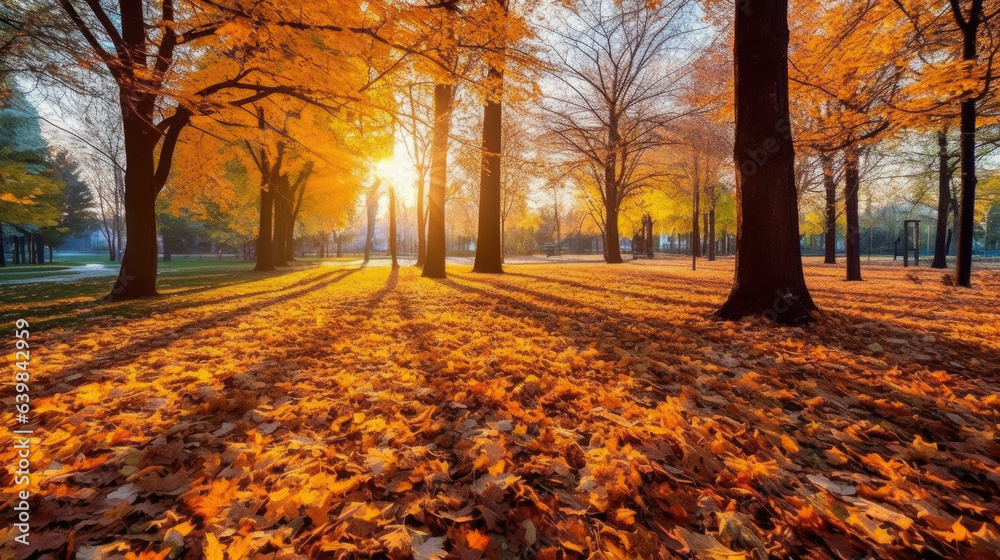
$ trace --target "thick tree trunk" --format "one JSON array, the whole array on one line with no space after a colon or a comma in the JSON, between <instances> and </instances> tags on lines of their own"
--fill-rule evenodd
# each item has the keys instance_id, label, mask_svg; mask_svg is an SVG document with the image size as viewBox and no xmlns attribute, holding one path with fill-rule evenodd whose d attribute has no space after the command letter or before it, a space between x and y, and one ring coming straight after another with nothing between
<instances>
[{"instance_id":1,"label":"thick tree trunk","mask_svg":"<svg viewBox=\"0 0 1000 560\"><path fill-rule=\"evenodd\" d=\"M396 219L396 200L394 188L390 186L389 191L389 240L388 242L392 268L398 268L397 226Z\"/></svg>"},{"instance_id":2,"label":"thick tree trunk","mask_svg":"<svg viewBox=\"0 0 1000 560\"><path fill-rule=\"evenodd\" d=\"M836 264L836 238L837 221L836 192L837 182L835 178L834 165L832 156L828 154L821 154L821 161L826 199L825 212L825 238L824 243L826 264Z\"/></svg>"},{"instance_id":3,"label":"thick tree trunk","mask_svg":"<svg viewBox=\"0 0 1000 560\"><path fill-rule=\"evenodd\" d=\"M859 166L859 148L850 145L845 151L845 206L846 228L845 244L846 280L851 281L862 281L860 258L859 194L860 183Z\"/></svg>"},{"instance_id":4,"label":"thick tree trunk","mask_svg":"<svg viewBox=\"0 0 1000 560\"><path fill-rule=\"evenodd\" d=\"M502 262L501 227L501 160L502 134L502 103L499 92L496 98L487 99L484 111L478 228L478 234L473 272L498 274L503 273ZM488 72L487 81L502 84L503 78L502 71L491 67Z\"/></svg>"},{"instance_id":5,"label":"thick tree trunk","mask_svg":"<svg viewBox=\"0 0 1000 560\"><path fill-rule=\"evenodd\" d=\"M256 244L256 263L253 271L274 271L275 267L272 250L273 245L272 240L272 218L274 202L274 194L272 189L265 184L260 187L260 195L261 195L258 236Z\"/></svg>"},{"instance_id":6,"label":"thick tree trunk","mask_svg":"<svg viewBox=\"0 0 1000 560\"><path fill-rule=\"evenodd\" d=\"M126 149L125 191L124 196L125 228L128 238L121 261L119 276L107 299L114 301L156 296L156 281L158 249L155 204L157 192L155 181L154 151L156 143L152 141L153 131L149 130L150 125L140 114L124 111L124 137Z\"/></svg>"},{"instance_id":7,"label":"thick tree trunk","mask_svg":"<svg viewBox=\"0 0 1000 560\"><path fill-rule=\"evenodd\" d=\"M49 257L49 262L50 264L54 262L53 255L53 248L50 244L48 247Z\"/></svg>"},{"instance_id":8,"label":"thick tree trunk","mask_svg":"<svg viewBox=\"0 0 1000 560\"><path fill-rule=\"evenodd\" d=\"M440 83L435 85L435 120L433 132L431 174L430 178L427 253L422 276L430 278L446 278L446 247L445 204L447 181L447 173L448 141L450 129L452 107L453 85Z\"/></svg>"},{"instance_id":9,"label":"thick tree trunk","mask_svg":"<svg viewBox=\"0 0 1000 560\"><path fill-rule=\"evenodd\" d=\"M939 151L939 186L937 216L937 224L935 236L935 250L931 268L943 269L947 268L948 218L951 195L950 183L951 175L949 166L947 129L940 129L937 134Z\"/></svg>"},{"instance_id":10,"label":"thick tree trunk","mask_svg":"<svg viewBox=\"0 0 1000 560\"><path fill-rule=\"evenodd\" d=\"M287 175L280 175L273 181L272 188L274 193L273 200L273 229L271 242L272 246L272 258L274 266L287 266L289 255L286 252L286 241L288 225L287 221L289 216L289 188Z\"/></svg>"},{"instance_id":11,"label":"thick tree trunk","mask_svg":"<svg viewBox=\"0 0 1000 560\"><path fill-rule=\"evenodd\" d=\"M343 255L342 248L342 234L336 236L336 257L340 259Z\"/></svg>"},{"instance_id":12,"label":"thick tree trunk","mask_svg":"<svg viewBox=\"0 0 1000 560\"><path fill-rule=\"evenodd\" d=\"M789 119L787 53L789 34L787 22L788 0L746 0L737 3L734 46L736 125L734 156L738 170L736 264L734 284L729 297L718 312L719 318L732 319L760 313L779 323L799 323L809 321L815 306L806 286L802 269L799 239L797 196L794 180L794 151Z\"/></svg>"},{"instance_id":13,"label":"thick tree trunk","mask_svg":"<svg viewBox=\"0 0 1000 560\"><path fill-rule=\"evenodd\" d=\"M11 241L12 241L13 259L13 264L16 265L21 264L21 247L18 235L13 235Z\"/></svg>"},{"instance_id":14,"label":"thick tree trunk","mask_svg":"<svg viewBox=\"0 0 1000 560\"><path fill-rule=\"evenodd\" d=\"M975 152L976 122L976 100L966 100L961 103L961 192L958 213L956 284L963 287L971 287L971 273L974 230L975 192L977 184Z\"/></svg>"}]
</instances>

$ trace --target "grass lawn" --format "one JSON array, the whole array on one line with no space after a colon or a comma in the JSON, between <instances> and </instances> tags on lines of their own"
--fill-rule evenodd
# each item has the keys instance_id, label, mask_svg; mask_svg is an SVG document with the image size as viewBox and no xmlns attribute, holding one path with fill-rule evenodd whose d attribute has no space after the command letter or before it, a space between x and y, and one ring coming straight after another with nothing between
<instances>
[{"instance_id":1,"label":"grass lawn","mask_svg":"<svg viewBox=\"0 0 1000 560\"><path fill-rule=\"evenodd\" d=\"M447 280L423 279L415 269L311 264L258 276L242 263L188 266L162 262L161 299L109 304L94 301L109 289L113 277L33 287L0 285L4 323L23 317L31 322L32 477L32 548L6 549L15 529L0 525L0 556L109 557L157 553L182 558L271 558L754 558L996 558L1000 542L1000 271L977 271L972 291L944 286L940 270L865 267L866 282L844 283L842 266L807 264L806 276L821 313L814 325L776 328L760 317L721 323L709 317L729 292L733 261L704 262L693 273L683 258L613 265L512 265L504 276L477 275L452 266ZM13 410L0 413L0 437L13 442ZM0 464L15 465L16 449L0 450Z\"/></svg>"}]
</instances>

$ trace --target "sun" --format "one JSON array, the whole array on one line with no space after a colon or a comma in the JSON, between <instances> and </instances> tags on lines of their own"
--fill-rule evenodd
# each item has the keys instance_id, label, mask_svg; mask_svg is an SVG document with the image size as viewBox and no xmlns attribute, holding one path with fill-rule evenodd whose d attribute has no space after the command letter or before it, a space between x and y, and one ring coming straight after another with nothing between
<instances>
[{"instance_id":1,"label":"sun","mask_svg":"<svg viewBox=\"0 0 1000 560\"><path fill-rule=\"evenodd\" d=\"M396 189L397 196L401 203L409 205L415 203L416 197L416 191L417 173L404 147L397 145L391 157L379 161L376 165L376 176L387 182Z\"/></svg>"}]
</instances>

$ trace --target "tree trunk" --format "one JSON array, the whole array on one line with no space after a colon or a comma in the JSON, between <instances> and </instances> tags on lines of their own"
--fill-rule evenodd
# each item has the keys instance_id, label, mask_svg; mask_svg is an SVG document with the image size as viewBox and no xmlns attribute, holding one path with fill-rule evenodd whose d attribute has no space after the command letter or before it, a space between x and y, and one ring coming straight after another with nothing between
<instances>
[{"instance_id":1,"label":"tree trunk","mask_svg":"<svg viewBox=\"0 0 1000 560\"><path fill-rule=\"evenodd\" d=\"M501 160L502 136L502 108L501 93L497 93L495 100L491 94L487 100L484 111L478 229L478 234L473 272L498 274L503 273L502 262L501 229ZM503 84L503 72L490 66L486 81Z\"/></svg>"},{"instance_id":2,"label":"tree trunk","mask_svg":"<svg viewBox=\"0 0 1000 560\"><path fill-rule=\"evenodd\" d=\"M426 239L427 229L427 219L425 207L425 182L426 184L425 174L418 172L416 209L417 217L417 257L416 266L420 267L424 266L426 259L427 243Z\"/></svg>"},{"instance_id":3,"label":"tree trunk","mask_svg":"<svg viewBox=\"0 0 1000 560\"><path fill-rule=\"evenodd\" d=\"M364 255L364 263L368 263L371 255L375 226L375 222L377 215L377 207L379 183L375 183L369 191L366 202L366 215L367 219L366 236Z\"/></svg>"},{"instance_id":4,"label":"tree trunk","mask_svg":"<svg viewBox=\"0 0 1000 560\"><path fill-rule=\"evenodd\" d=\"M976 117L976 100L964 100L961 105L961 190L958 214L956 285L964 287L971 287L971 275L974 229L975 192L977 183L975 155Z\"/></svg>"},{"instance_id":5,"label":"tree trunk","mask_svg":"<svg viewBox=\"0 0 1000 560\"><path fill-rule=\"evenodd\" d=\"M342 250L342 234L340 234L335 236L336 246L336 257L340 259L343 255Z\"/></svg>"},{"instance_id":6,"label":"tree trunk","mask_svg":"<svg viewBox=\"0 0 1000 560\"><path fill-rule=\"evenodd\" d=\"M119 275L111 291L105 298L110 301L117 301L156 296L156 282L158 249L155 204L157 192L155 177L154 152L158 136L152 128L152 107L147 115L138 113L133 107L141 102L122 100L124 143L126 150L125 190L124 194L125 228L128 238L121 261Z\"/></svg>"},{"instance_id":7,"label":"tree trunk","mask_svg":"<svg viewBox=\"0 0 1000 560\"><path fill-rule=\"evenodd\" d=\"M13 257L13 264L17 265L21 263L21 249L18 235L13 235L11 239L12 243Z\"/></svg>"},{"instance_id":8,"label":"tree trunk","mask_svg":"<svg viewBox=\"0 0 1000 560\"><path fill-rule=\"evenodd\" d=\"M447 181L447 157L452 105L453 85L440 83L435 85L435 121L433 129L432 160L429 194L429 206L427 252L422 275L429 278L446 278L446 247L445 204Z\"/></svg>"},{"instance_id":9,"label":"tree trunk","mask_svg":"<svg viewBox=\"0 0 1000 560\"><path fill-rule=\"evenodd\" d=\"M736 129L734 156L738 170L736 263L734 284L729 297L718 312L719 318L732 319L760 313L779 323L799 323L809 321L815 307L805 283L801 261L797 199L794 177L794 151L789 118L787 54L789 35L787 20L788 0L746 0L737 3L734 30L734 46ZM762 150L765 156L759 164L755 160Z\"/></svg>"},{"instance_id":10,"label":"tree trunk","mask_svg":"<svg viewBox=\"0 0 1000 560\"><path fill-rule=\"evenodd\" d=\"M53 256L53 249L52 245L48 245L49 258L49 262L51 265L54 261Z\"/></svg>"},{"instance_id":11,"label":"tree trunk","mask_svg":"<svg viewBox=\"0 0 1000 560\"><path fill-rule=\"evenodd\" d=\"M700 182L699 159L695 157L694 166L694 180L692 184L692 229L691 240L692 262L692 270L696 269L696 258L700 256L700 225L699 221L700 203Z\"/></svg>"},{"instance_id":12,"label":"tree trunk","mask_svg":"<svg viewBox=\"0 0 1000 560\"><path fill-rule=\"evenodd\" d=\"M288 256L286 252L286 242L287 222L289 210L288 191L288 179L286 174L276 177L271 186L273 193L273 228L271 241L272 247L272 259L274 266L286 266L288 262Z\"/></svg>"},{"instance_id":13,"label":"tree trunk","mask_svg":"<svg viewBox=\"0 0 1000 560\"><path fill-rule=\"evenodd\" d=\"M700 254L703 258L708 252L709 234L709 226L708 213L703 211L702 216L703 223L702 228L702 233Z\"/></svg>"},{"instance_id":14,"label":"tree trunk","mask_svg":"<svg viewBox=\"0 0 1000 560\"><path fill-rule=\"evenodd\" d=\"M263 183L260 188L260 200L259 231L256 246L256 263L253 271L272 271L276 270L273 258L272 247L272 218L274 202L274 194L272 188Z\"/></svg>"},{"instance_id":15,"label":"tree trunk","mask_svg":"<svg viewBox=\"0 0 1000 560\"><path fill-rule=\"evenodd\" d=\"M2 222L0 222L0 267L7 267L6 256L6 246L5 242L3 229Z\"/></svg>"},{"instance_id":16,"label":"tree trunk","mask_svg":"<svg viewBox=\"0 0 1000 560\"><path fill-rule=\"evenodd\" d=\"M859 148L855 146L849 146L845 151L845 206L846 228L845 246L846 272L846 281L862 281L860 258L860 231L858 202L860 182L859 169Z\"/></svg>"},{"instance_id":17,"label":"tree trunk","mask_svg":"<svg viewBox=\"0 0 1000 560\"><path fill-rule=\"evenodd\" d=\"M709 232L708 235L709 241L708 250L708 261L716 261L716 243L715 220L715 203L713 203L708 214L708 228Z\"/></svg>"},{"instance_id":18,"label":"tree trunk","mask_svg":"<svg viewBox=\"0 0 1000 560\"><path fill-rule=\"evenodd\" d=\"M976 136L977 118L976 99L964 99L961 104L961 132L960 143L961 193L958 214L956 285L964 287L971 287L971 274L974 227L975 193L977 184L976 167ZM976 61L978 54L977 42L978 30L982 22L984 0L972 0L972 6L967 20L963 20L960 12L956 7L954 14L958 24L963 33L963 61Z\"/></svg>"},{"instance_id":19,"label":"tree trunk","mask_svg":"<svg viewBox=\"0 0 1000 560\"><path fill-rule=\"evenodd\" d=\"M618 219L619 215L619 196L617 180L617 164L618 144L620 140L619 120L612 114L609 119L608 130L608 159L605 163L605 212L606 218L605 229L605 259L607 263L616 264L623 262L620 250L620 240Z\"/></svg>"},{"instance_id":20,"label":"tree trunk","mask_svg":"<svg viewBox=\"0 0 1000 560\"><path fill-rule=\"evenodd\" d=\"M947 129L943 128L937 132L939 151L939 186L937 216L937 224L935 236L935 242L934 257L930 268L943 269L947 268L948 218L951 195L950 183L951 177L950 168L948 164L948 146Z\"/></svg>"},{"instance_id":21,"label":"tree trunk","mask_svg":"<svg viewBox=\"0 0 1000 560\"><path fill-rule=\"evenodd\" d=\"M398 259L397 234L396 211L396 201L394 188L390 186L389 191L389 240L388 242L392 268L399 268Z\"/></svg>"},{"instance_id":22,"label":"tree trunk","mask_svg":"<svg viewBox=\"0 0 1000 560\"><path fill-rule=\"evenodd\" d=\"M827 264L836 264L836 237L837 222L836 191L837 183L835 179L834 165L832 156L828 154L821 154L821 161L826 199L825 214L825 239L824 243L825 251L825 258L824 262Z\"/></svg>"}]
</instances>

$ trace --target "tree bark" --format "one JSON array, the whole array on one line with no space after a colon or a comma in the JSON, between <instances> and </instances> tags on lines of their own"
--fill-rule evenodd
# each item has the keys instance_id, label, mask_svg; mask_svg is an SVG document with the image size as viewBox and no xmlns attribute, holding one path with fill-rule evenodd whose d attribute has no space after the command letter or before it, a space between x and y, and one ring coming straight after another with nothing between
<instances>
[{"instance_id":1,"label":"tree bark","mask_svg":"<svg viewBox=\"0 0 1000 560\"><path fill-rule=\"evenodd\" d=\"M418 172L416 209L417 215L417 233L418 241L416 266L423 267L426 261L427 243L426 239L427 229L427 219L425 207L425 174Z\"/></svg>"},{"instance_id":2,"label":"tree bark","mask_svg":"<svg viewBox=\"0 0 1000 560\"><path fill-rule=\"evenodd\" d=\"M398 259L397 234L396 211L396 200L394 187L390 186L389 191L389 240L388 242L392 268L399 268Z\"/></svg>"},{"instance_id":3,"label":"tree bark","mask_svg":"<svg viewBox=\"0 0 1000 560\"><path fill-rule=\"evenodd\" d=\"M832 156L828 154L821 154L821 161L826 199L825 214L825 238L824 243L826 264L836 264L836 237L837 221L836 192L837 182L835 178L834 165Z\"/></svg>"},{"instance_id":4,"label":"tree bark","mask_svg":"<svg viewBox=\"0 0 1000 560\"><path fill-rule=\"evenodd\" d=\"M289 256L286 252L288 221L290 211L289 202L289 184L287 175L278 175L270 186L273 193L273 229L271 242L272 246L272 258L274 266L287 266Z\"/></svg>"},{"instance_id":5,"label":"tree bark","mask_svg":"<svg viewBox=\"0 0 1000 560\"><path fill-rule=\"evenodd\" d=\"M435 85L434 95L435 101L435 120L433 131L431 175L430 179L427 253L422 276L430 278L446 278L446 247L445 204L447 181L447 170L448 144L452 107L453 85L440 83Z\"/></svg>"},{"instance_id":6,"label":"tree bark","mask_svg":"<svg viewBox=\"0 0 1000 560\"><path fill-rule=\"evenodd\" d=\"M964 287L971 287L971 274L974 228L975 192L977 183L975 153L976 121L976 102L972 100L966 100L961 103L961 190L958 213L958 224L956 267L956 285Z\"/></svg>"},{"instance_id":7,"label":"tree bark","mask_svg":"<svg viewBox=\"0 0 1000 560\"><path fill-rule=\"evenodd\" d=\"M961 192L958 213L957 251L956 266L956 285L964 287L971 287L971 273L974 230L975 191L977 186L976 165L976 136L977 118L976 99L964 99L961 104L960 145ZM979 27L983 19L983 8L984 0L972 0L969 14L967 20L962 16L958 0L950 0L956 22L963 33L963 61L976 61L978 54L977 40Z\"/></svg>"},{"instance_id":8,"label":"tree bark","mask_svg":"<svg viewBox=\"0 0 1000 560\"><path fill-rule=\"evenodd\" d=\"M366 203L366 237L364 255L364 263L368 263L371 255L375 225L375 221L377 216L377 205L379 194L379 184L377 181L368 192Z\"/></svg>"},{"instance_id":9,"label":"tree bark","mask_svg":"<svg viewBox=\"0 0 1000 560\"><path fill-rule=\"evenodd\" d=\"M845 246L846 274L846 281L862 281L860 258L860 232L858 200L860 183L859 166L859 148L855 146L849 146L845 151L845 206L846 228Z\"/></svg>"},{"instance_id":10,"label":"tree bark","mask_svg":"<svg viewBox=\"0 0 1000 560\"><path fill-rule=\"evenodd\" d=\"M947 129L943 127L937 134L939 151L938 155L939 161L939 187L934 257L930 268L943 269L947 268L948 218L951 195L950 183L952 178L949 165Z\"/></svg>"},{"instance_id":11,"label":"tree bark","mask_svg":"<svg viewBox=\"0 0 1000 560\"><path fill-rule=\"evenodd\" d=\"M3 229L2 222L0 222L0 267L7 267L6 256L6 251L4 235Z\"/></svg>"},{"instance_id":12,"label":"tree bark","mask_svg":"<svg viewBox=\"0 0 1000 560\"><path fill-rule=\"evenodd\" d=\"M618 117L613 114L609 117L608 132L608 159L605 163L605 213L606 219L605 228L605 261L610 264L618 264L623 262L620 250L620 240L618 219L619 215L619 191L617 181L617 159L620 137Z\"/></svg>"},{"instance_id":13,"label":"tree bark","mask_svg":"<svg viewBox=\"0 0 1000 560\"><path fill-rule=\"evenodd\" d=\"M729 297L718 312L720 318L733 319L753 314L761 314L779 323L801 323L811 320L811 312L816 309L806 286L802 269L799 241L797 194L794 182L794 150L789 119L787 54L789 35L787 20L788 0L746 0L737 3L734 30L734 50L736 129L734 156L738 170L736 264L734 284Z\"/></svg>"},{"instance_id":14,"label":"tree bark","mask_svg":"<svg viewBox=\"0 0 1000 560\"><path fill-rule=\"evenodd\" d=\"M272 236L272 225L273 203L274 194L272 189L267 186L266 182L262 182L260 189L260 200L259 231L256 246L256 263L253 271L272 271L276 270L274 263L272 249L273 245Z\"/></svg>"},{"instance_id":15,"label":"tree bark","mask_svg":"<svg viewBox=\"0 0 1000 560\"><path fill-rule=\"evenodd\" d=\"M715 220L715 204L713 203L708 214L708 229L709 231L708 236L709 240L708 251L708 261L716 261L716 243Z\"/></svg>"},{"instance_id":16,"label":"tree bark","mask_svg":"<svg viewBox=\"0 0 1000 560\"><path fill-rule=\"evenodd\" d=\"M700 253L703 257L708 253L709 233L709 226L708 213L703 211L702 216L703 223L702 228L701 248Z\"/></svg>"},{"instance_id":17,"label":"tree bark","mask_svg":"<svg viewBox=\"0 0 1000 560\"><path fill-rule=\"evenodd\" d=\"M503 273L502 262L501 227L501 160L502 136L502 103L499 92L495 99L491 96L487 100L484 111L478 228L478 235L473 272L498 274ZM492 67L488 70L487 81L502 84L503 72Z\"/></svg>"}]
</instances>

